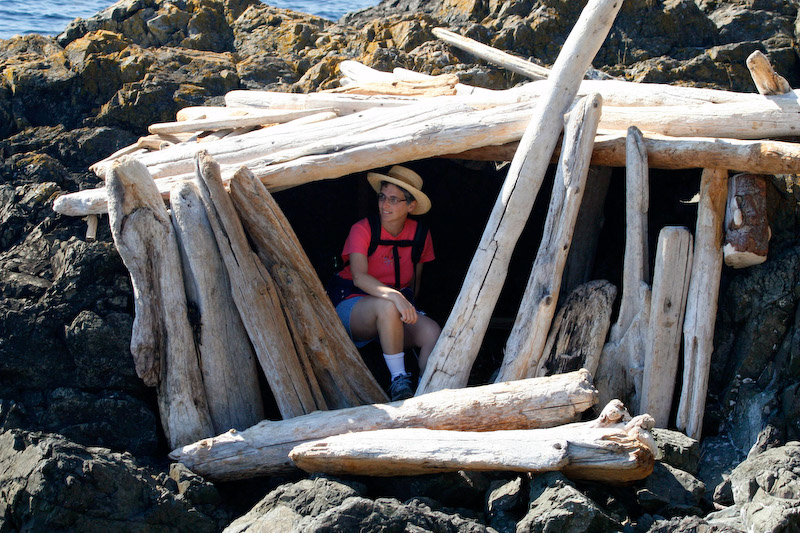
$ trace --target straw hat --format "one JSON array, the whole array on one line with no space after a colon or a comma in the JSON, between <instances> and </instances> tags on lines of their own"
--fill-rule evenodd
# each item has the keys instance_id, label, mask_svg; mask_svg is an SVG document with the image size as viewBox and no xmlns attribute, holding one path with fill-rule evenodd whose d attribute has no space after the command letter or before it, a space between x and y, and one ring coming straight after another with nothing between
<instances>
[{"instance_id":1,"label":"straw hat","mask_svg":"<svg viewBox=\"0 0 800 533\"><path fill-rule=\"evenodd\" d=\"M393 184L406 190L413 196L417 203L416 208L410 213L414 215L420 215L426 213L431 207L431 201L421 190L423 183L422 178L415 172L403 166L395 165L386 174L382 174L373 172L368 173L367 178L370 184L375 191L379 194L381 187L381 182L385 181Z\"/></svg>"}]
</instances>

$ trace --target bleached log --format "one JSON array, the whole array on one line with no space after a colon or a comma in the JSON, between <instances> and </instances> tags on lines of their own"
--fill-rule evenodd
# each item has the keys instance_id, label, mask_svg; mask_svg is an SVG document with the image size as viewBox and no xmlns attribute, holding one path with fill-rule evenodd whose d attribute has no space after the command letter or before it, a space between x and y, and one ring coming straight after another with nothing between
<instances>
[{"instance_id":1,"label":"bleached log","mask_svg":"<svg viewBox=\"0 0 800 533\"><path fill-rule=\"evenodd\" d=\"M597 369L603 347L611 322L612 308L617 292L616 286L605 280L595 280L579 286L570 293L559 310L552 324L543 352L542 362L539 366L536 376L559 374L584 368L594 375Z\"/></svg>"},{"instance_id":2,"label":"bleached log","mask_svg":"<svg viewBox=\"0 0 800 533\"><path fill-rule=\"evenodd\" d=\"M313 109L293 110L263 110L253 111L241 116L202 118L175 122L151 124L147 130L152 134L172 134L189 132L210 131L224 129L231 129L287 122L300 118L322 112L331 112L333 108L317 108Z\"/></svg>"},{"instance_id":3,"label":"bleached log","mask_svg":"<svg viewBox=\"0 0 800 533\"><path fill-rule=\"evenodd\" d=\"M743 268L763 263L767 259L769 241L772 235L767 216L766 177L762 175L743 173L732 176L729 180L724 227L725 231L723 251L725 264L734 268Z\"/></svg>"},{"instance_id":4,"label":"bleached log","mask_svg":"<svg viewBox=\"0 0 800 533\"><path fill-rule=\"evenodd\" d=\"M389 73L389 79L378 79L363 81L355 81L337 88L328 89L322 92L334 94L388 95L429 97L442 96L451 96L457 94L456 86L459 78L453 74L446 74L411 80L398 79Z\"/></svg>"},{"instance_id":5,"label":"bleached log","mask_svg":"<svg viewBox=\"0 0 800 533\"><path fill-rule=\"evenodd\" d=\"M594 405L596 392L591 384L591 375L583 370L556 376L459 389L445 390L402 401L314 413L280 422L264 421L243 432L233 431L174 450L169 456L209 480L218 481L284 473L295 469L287 454L295 446L303 442L349 432L404 427L450 430L481 431L551 427L577 420L579 415Z\"/></svg>"},{"instance_id":6,"label":"bleached log","mask_svg":"<svg viewBox=\"0 0 800 533\"><path fill-rule=\"evenodd\" d=\"M746 59L746 64L750 72L759 94L766 95L786 94L792 91L791 86L786 79L779 75L773 68L768 58L761 51L755 51Z\"/></svg>"},{"instance_id":7,"label":"bleached log","mask_svg":"<svg viewBox=\"0 0 800 533\"><path fill-rule=\"evenodd\" d=\"M109 191L109 218L113 239L122 259L130 273L133 287L135 315L131 340L131 349L137 374L149 386L157 386L160 418L167 439L172 447L183 445L214 434L199 366L196 347L189 321L177 241L166 209L146 168L135 160L123 160L112 166L106 178Z\"/></svg>"},{"instance_id":8,"label":"bleached log","mask_svg":"<svg viewBox=\"0 0 800 533\"><path fill-rule=\"evenodd\" d=\"M558 300L563 269L570 249L571 241L586 184L592 147L602 108L601 98L597 95L583 99L568 115L565 126L563 148L556 174L542 238L513 328L505 346L503 361L496 381L515 380L539 375L544 362L542 356Z\"/></svg>"},{"instance_id":9,"label":"bleached log","mask_svg":"<svg viewBox=\"0 0 800 533\"><path fill-rule=\"evenodd\" d=\"M197 172L200 194L230 279L233 298L282 416L288 418L327 408L324 399L302 345L293 343L275 285L267 270L250 247L230 197L223 185L216 162L203 151L197 154Z\"/></svg>"},{"instance_id":10,"label":"bleached log","mask_svg":"<svg viewBox=\"0 0 800 533\"><path fill-rule=\"evenodd\" d=\"M684 356L682 388L676 426L696 441L701 438L711 360L722 263L722 234L727 190L728 172L723 169L705 169L702 173L692 268L688 292L684 326Z\"/></svg>"},{"instance_id":11,"label":"bleached log","mask_svg":"<svg viewBox=\"0 0 800 533\"><path fill-rule=\"evenodd\" d=\"M664 227L659 234L651 298L650 317L645 346L640 412L650 414L654 419L657 427L667 427L669 420L678 367L682 329L690 274L692 266L692 235L685 227Z\"/></svg>"},{"instance_id":12,"label":"bleached log","mask_svg":"<svg viewBox=\"0 0 800 533\"><path fill-rule=\"evenodd\" d=\"M188 302L196 312L193 319L203 381L215 434L219 434L232 428L245 429L262 420L264 416L256 357L231 295L230 282L213 233L195 183L187 182L173 189L170 200L173 226L178 240L185 288Z\"/></svg>"},{"instance_id":13,"label":"bleached log","mask_svg":"<svg viewBox=\"0 0 800 533\"><path fill-rule=\"evenodd\" d=\"M513 160L457 299L429 360L416 394L466 385L469 373L482 341L505 279L512 251L523 229L541 185L551 155L558 140L564 115L574 98L580 80L603 41L621 5L617 0L593 0L588 3L564 45L548 81L550 89L540 100L520 143L520 150Z\"/></svg>"},{"instance_id":14,"label":"bleached log","mask_svg":"<svg viewBox=\"0 0 800 533\"><path fill-rule=\"evenodd\" d=\"M230 187L233 202L260 258L275 281L289 321L293 323L295 342L302 342L329 408L340 408L388 401L387 397L366 366L338 316L325 290L284 214L263 185L245 167L233 176Z\"/></svg>"},{"instance_id":15,"label":"bleached log","mask_svg":"<svg viewBox=\"0 0 800 533\"><path fill-rule=\"evenodd\" d=\"M309 472L324 472L337 475L346 474L381 476L416 475L463 470L478 471L504 470L537 473L559 470L574 478L620 483L643 479L653 471L656 449L655 442L648 430L653 427L651 417L645 415L627 422L602 422L598 420L553 428L481 432L449 431L414 428L391 429L343 434L298 445L290 453L291 459L301 468Z\"/></svg>"},{"instance_id":16,"label":"bleached log","mask_svg":"<svg viewBox=\"0 0 800 533\"><path fill-rule=\"evenodd\" d=\"M723 138L689 137L672 137L649 133L643 133L650 168L677 170L692 168L714 168L720 165L725 165L736 171L763 174L800 173L800 143L765 140L743 140ZM625 166L626 132L605 132L598 133L592 157L592 165L616 167ZM479 148L460 153L443 155L458 159L500 161L510 161L518 148L518 141L503 145Z\"/></svg>"},{"instance_id":17,"label":"bleached log","mask_svg":"<svg viewBox=\"0 0 800 533\"><path fill-rule=\"evenodd\" d=\"M644 364L644 351L650 312L650 292L648 268L647 221L649 197L648 163L641 132L633 126L628 131L626 181L626 236L623 269L623 286L618 320L611 329L608 342L603 349L595 378L602 401L607 402L615 398L622 398L635 412L639 412L642 372Z\"/></svg>"},{"instance_id":18,"label":"bleached log","mask_svg":"<svg viewBox=\"0 0 800 533\"><path fill-rule=\"evenodd\" d=\"M435 28L431 31L439 39L450 45L467 52L494 65L500 66L510 71L536 80L547 79L552 70L492 47L442 28Z\"/></svg>"},{"instance_id":19,"label":"bleached log","mask_svg":"<svg viewBox=\"0 0 800 533\"><path fill-rule=\"evenodd\" d=\"M92 241L96 240L96 236L99 222L98 215L88 215L85 219L87 223L86 241Z\"/></svg>"}]
</instances>

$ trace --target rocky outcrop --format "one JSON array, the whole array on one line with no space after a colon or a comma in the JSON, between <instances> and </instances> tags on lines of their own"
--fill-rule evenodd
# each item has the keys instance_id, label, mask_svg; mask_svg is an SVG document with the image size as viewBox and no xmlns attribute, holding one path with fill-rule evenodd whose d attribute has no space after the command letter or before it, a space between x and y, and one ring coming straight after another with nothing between
<instances>
[{"instance_id":1,"label":"rocky outcrop","mask_svg":"<svg viewBox=\"0 0 800 533\"><path fill-rule=\"evenodd\" d=\"M224 524L229 518L212 507L207 509L218 516L206 515L202 505L209 504L208 498L195 497L200 491L181 491L177 482L165 474L139 464L129 453L113 453L107 449L78 446L58 436L14 430L0 432L0 531L60 531L107 532L166 531L199 533L219 531L218 519ZM213 486L206 489L214 492Z\"/></svg>"}]
</instances>

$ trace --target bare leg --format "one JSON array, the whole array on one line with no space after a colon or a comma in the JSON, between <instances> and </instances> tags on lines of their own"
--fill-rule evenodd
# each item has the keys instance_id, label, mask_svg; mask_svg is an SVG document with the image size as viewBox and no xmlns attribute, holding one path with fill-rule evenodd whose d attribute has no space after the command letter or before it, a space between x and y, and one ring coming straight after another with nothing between
<instances>
[{"instance_id":1,"label":"bare leg","mask_svg":"<svg viewBox=\"0 0 800 533\"><path fill-rule=\"evenodd\" d=\"M429 356L432 351L441 332L441 328L434 320L429 317L424 315L420 315L416 323L404 326L406 347L419 347L420 351L418 361L421 374L424 370Z\"/></svg>"},{"instance_id":2,"label":"bare leg","mask_svg":"<svg viewBox=\"0 0 800 533\"><path fill-rule=\"evenodd\" d=\"M355 340L371 339L378 336L384 354L395 354L403 351L404 326L400 318L400 314L394 304L390 301L370 296L365 296L358 301L353 308L350 319L350 328Z\"/></svg>"}]
</instances>

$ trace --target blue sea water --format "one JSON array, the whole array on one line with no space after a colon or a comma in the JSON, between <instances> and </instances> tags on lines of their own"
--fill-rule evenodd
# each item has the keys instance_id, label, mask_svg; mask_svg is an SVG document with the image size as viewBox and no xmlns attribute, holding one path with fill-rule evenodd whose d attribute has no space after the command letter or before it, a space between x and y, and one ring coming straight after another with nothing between
<instances>
[{"instance_id":1,"label":"blue sea water","mask_svg":"<svg viewBox=\"0 0 800 533\"><path fill-rule=\"evenodd\" d=\"M112 4L114 0L0 0L0 39L6 39L17 34L38 33L44 35L58 35L75 17L88 18ZM264 3L277 7L291 9L319 16L331 20L336 20L346 13L379 4L379 0L271 0Z\"/></svg>"}]
</instances>

